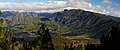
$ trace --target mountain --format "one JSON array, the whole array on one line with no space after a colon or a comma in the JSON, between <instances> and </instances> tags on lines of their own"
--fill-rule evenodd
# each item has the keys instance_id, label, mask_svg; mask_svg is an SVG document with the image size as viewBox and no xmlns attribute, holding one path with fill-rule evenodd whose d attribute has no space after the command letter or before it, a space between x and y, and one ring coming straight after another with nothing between
<instances>
[{"instance_id":1,"label":"mountain","mask_svg":"<svg viewBox=\"0 0 120 50\"><path fill-rule=\"evenodd\" d=\"M65 32L65 30L63 29L68 28L64 25L65 26L60 26L58 23L53 20L50 19L54 16L56 16L56 13L53 13L53 16L52 13L38 13L38 14L34 12L9 12L13 15L9 16L8 15L5 19L12 21L9 23L11 24L4 24L4 27L5 25L8 29L12 29L15 33L25 33L23 32L28 33L29 33L37 31L42 23L43 23L48 26L49 29L52 30L51 32L53 32L55 30L59 29L61 30L57 32ZM7 13L9 14L10 13L6 12Z\"/></svg>"},{"instance_id":2,"label":"mountain","mask_svg":"<svg viewBox=\"0 0 120 50\"><path fill-rule=\"evenodd\" d=\"M15 31L16 32L27 32L33 30L33 31L38 29L41 23L45 23L50 29L55 30L59 28L60 29L59 32L62 33L69 31L68 29L70 29L64 25L60 25L56 22L54 20L50 20L58 14L56 13L44 13L38 12L40 13L36 12L26 12L12 11L2 11L2 16L0 16L11 21L9 25L5 24L3 25L5 26L9 29L11 29Z\"/></svg>"},{"instance_id":3,"label":"mountain","mask_svg":"<svg viewBox=\"0 0 120 50\"><path fill-rule=\"evenodd\" d=\"M55 13L44 13L38 12L40 13L32 12L25 12L13 11L2 11L2 15L0 17L4 17L4 18L12 16L14 16L19 13L20 15L25 16L35 16L33 17L43 16L47 18L51 18L57 14Z\"/></svg>"},{"instance_id":4,"label":"mountain","mask_svg":"<svg viewBox=\"0 0 120 50\"><path fill-rule=\"evenodd\" d=\"M85 34L92 35L89 37L94 37L99 38L103 35L108 33L110 28L114 25L118 25L119 27L120 22L120 18L118 17L111 16L97 13L87 11L78 9L74 9L68 10L67 9L61 12L58 12L56 16L53 18L54 20L62 25L66 25L71 28L71 31L67 34L72 34L70 35L74 34L78 34L76 35L81 34Z\"/></svg>"},{"instance_id":5,"label":"mountain","mask_svg":"<svg viewBox=\"0 0 120 50\"><path fill-rule=\"evenodd\" d=\"M59 33L64 35L65 36L74 36L85 35L86 38L86 36L90 37L99 38L103 35L107 34L112 26L115 25L117 25L119 28L120 24L120 20L119 22L120 18L118 17L116 17L108 15L96 13L83 10L79 9L71 9L69 10L65 9L64 11L53 13L43 13L27 12L20 12L8 11L4 11L1 17L3 17L10 20L11 22L9 26L8 26L9 28L14 30L16 32L27 32L36 31L39 27L41 23L45 23L45 25L47 25L53 32L51 33Z\"/></svg>"}]
</instances>

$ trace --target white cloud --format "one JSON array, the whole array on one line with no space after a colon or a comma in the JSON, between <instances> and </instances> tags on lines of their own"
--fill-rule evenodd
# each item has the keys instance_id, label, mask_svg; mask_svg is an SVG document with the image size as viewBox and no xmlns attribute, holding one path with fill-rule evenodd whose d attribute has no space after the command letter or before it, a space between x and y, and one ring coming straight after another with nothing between
<instances>
[{"instance_id":1,"label":"white cloud","mask_svg":"<svg viewBox=\"0 0 120 50\"><path fill-rule=\"evenodd\" d=\"M73 5L72 6L72 7L76 7L79 8L84 9L92 7L92 4L90 3L86 0L69 0L68 3L69 1L69 6Z\"/></svg>"},{"instance_id":2,"label":"white cloud","mask_svg":"<svg viewBox=\"0 0 120 50\"><path fill-rule=\"evenodd\" d=\"M101 9L101 6L96 6L96 8Z\"/></svg>"},{"instance_id":3,"label":"white cloud","mask_svg":"<svg viewBox=\"0 0 120 50\"><path fill-rule=\"evenodd\" d=\"M47 10L45 11L52 10L58 10L56 9L60 10L61 9L62 10L68 7L71 8L69 7L74 8L87 9L92 7L92 4L87 2L87 0L65 0L67 1L63 0L58 0L60 1L57 0L53 0L55 1L41 2L36 2L28 4L26 3L0 3L0 9L5 10L19 10L24 11L22 10L27 11L41 11L45 10L43 11Z\"/></svg>"},{"instance_id":4,"label":"white cloud","mask_svg":"<svg viewBox=\"0 0 120 50\"><path fill-rule=\"evenodd\" d=\"M111 6L107 6L107 9L113 11L115 9Z\"/></svg>"},{"instance_id":5,"label":"white cloud","mask_svg":"<svg viewBox=\"0 0 120 50\"><path fill-rule=\"evenodd\" d=\"M103 8L99 5L97 6L93 6L89 1L90 0L69 0L69 5L74 5L71 7L74 7L82 9L88 11L96 12L97 13L101 13L103 14L108 13L104 10L101 9Z\"/></svg>"},{"instance_id":6,"label":"white cloud","mask_svg":"<svg viewBox=\"0 0 120 50\"><path fill-rule=\"evenodd\" d=\"M27 11L36 10L34 11L39 10L37 11L41 10L45 10L54 9L63 8L67 6L67 5L64 1L63 3L61 2L49 2L45 3L32 3L28 4L24 3L0 3L0 9L5 10L23 10Z\"/></svg>"},{"instance_id":7,"label":"white cloud","mask_svg":"<svg viewBox=\"0 0 120 50\"><path fill-rule=\"evenodd\" d=\"M5 10L14 10L27 11L31 11L40 12L38 11L43 12L54 12L61 11L65 9L79 9L77 8L82 9L88 11L96 12L101 11L102 11L101 8L101 6L93 6L90 2L89 4L89 0L65 0L67 1L63 0L53 0L55 1L41 2L36 2L28 4L26 3L0 3L0 9Z\"/></svg>"},{"instance_id":8,"label":"white cloud","mask_svg":"<svg viewBox=\"0 0 120 50\"><path fill-rule=\"evenodd\" d=\"M119 11L115 13L112 13L113 11L112 11L112 8L114 10L114 8L110 6L107 7L107 9L110 9L112 12L108 12L105 10L101 9L104 8L101 6L99 5L98 6L94 6L89 2L90 0L53 0L53 1L48 1L48 2L34 2L34 3L0 3L0 9L4 10L5 11L5 10L14 10L15 11L19 10L19 11L34 11L34 12L58 12L58 11L61 11L65 9L82 9L88 11L96 12L96 13L102 13L102 14L110 14L110 15L114 15L115 16L116 15L116 16L120 16L120 15L118 15L118 14L120 14L120 13L118 13ZM107 4L107 3L111 3L111 0L103 0L102 3ZM112 14L109 13L112 13ZM116 15L117 14L117 15Z\"/></svg>"},{"instance_id":9,"label":"white cloud","mask_svg":"<svg viewBox=\"0 0 120 50\"><path fill-rule=\"evenodd\" d=\"M112 2L112 0L104 0L100 3L107 4L113 3Z\"/></svg>"}]
</instances>

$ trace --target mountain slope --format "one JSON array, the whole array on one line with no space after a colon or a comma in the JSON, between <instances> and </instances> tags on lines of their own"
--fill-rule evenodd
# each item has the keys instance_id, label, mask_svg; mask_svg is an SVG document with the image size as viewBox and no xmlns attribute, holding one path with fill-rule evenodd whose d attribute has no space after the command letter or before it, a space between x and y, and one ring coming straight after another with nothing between
<instances>
[{"instance_id":1,"label":"mountain slope","mask_svg":"<svg viewBox=\"0 0 120 50\"><path fill-rule=\"evenodd\" d=\"M14 16L10 16L5 18L5 19L7 19L11 21L9 25L6 25L7 28L14 30L15 32L17 32L17 33L20 32L21 33L21 32L32 32L32 31L35 31L38 30L41 24L41 23L44 23L50 29L53 31L54 30L60 29L60 31L57 32L65 32L66 30L63 30L67 28L68 29L64 24L63 26L61 27L61 25L60 25L56 22L54 20L50 20L50 18L52 18L52 17L48 17L49 16L49 13L48 16L43 16L41 15L41 16L31 16L35 14L24 15L24 14L27 14L24 12L25 13L15 12ZM55 13L53 13L55 15ZM41 13L40 13L41 14ZM44 14L43 14L44 15ZM52 16L53 16L53 15Z\"/></svg>"},{"instance_id":2,"label":"mountain slope","mask_svg":"<svg viewBox=\"0 0 120 50\"><path fill-rule=\"evenodd\" d=\"M56 30L57 28L57 32L62 34L66 36L74 36L85 35L91 37L95 37L99 38L100 37L104 34L107 34L108 33L110 28L111 28L111 26L115 25L119 25L120 21L119 22L120 18L107 15L96 13L91 12L78 9L74 9L68 10L67 9L61 12L53 13L43 13L27 12L11 12L7 11L3 13L3 15L8 14L7 16L8 17L4 16L11 21L10 28L11 28L18 31L24 31L35 30L33 29L37 30L39 27L40 23L44 23L50 27L50 29ZM10 15L11 14L13 15Z\"/></svg>"},{"instance_id":3,"label":"mountain slope","mask_svg":"<svg viewBox=\"0 0 120 50\"><path fill-rule=\"evenodd\" d=\"M68 27L72 28L69 34L85 34L86 33L91 35L91 37L95 37L99 38L100 37L104 34L108 33L109 30L111 26L116 24L117 23L118 23L120 18L114 17L107 15L95 13L82 10L79 9L75 10L77 9L74 9L70 10L65 10L61 12L58 12L56 17L53 18L55 21L63 25L67 25Z\"/></svg>"}]
</instances>

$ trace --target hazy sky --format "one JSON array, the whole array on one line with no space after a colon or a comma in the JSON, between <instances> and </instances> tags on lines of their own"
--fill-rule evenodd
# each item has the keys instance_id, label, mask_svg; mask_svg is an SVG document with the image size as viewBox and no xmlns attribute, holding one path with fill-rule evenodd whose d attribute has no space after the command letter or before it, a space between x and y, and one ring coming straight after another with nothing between
<instances>
[{"instance_id":1,"label":"hazy sky","mask_svg":"<svg viewBox=\"0 0 120 50\"><path fill-rule=\"evenodd\" d=\"M52 12L61 11L65 9L70 9L77 8L86 10L90 11L97 12L105 14L109 14L115 16L120 16L120 0L0 0L0 9L3 10L13 10L28 11L33 11L48 12Z\"/></svg>"}]
</instances>

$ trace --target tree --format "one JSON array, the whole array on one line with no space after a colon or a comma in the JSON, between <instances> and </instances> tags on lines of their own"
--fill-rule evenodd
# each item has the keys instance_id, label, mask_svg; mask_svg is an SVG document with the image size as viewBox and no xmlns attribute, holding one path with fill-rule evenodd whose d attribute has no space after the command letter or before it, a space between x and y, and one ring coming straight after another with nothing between
<instances>
[{"instance_id":1,"label":"tree","mask_svg":"<svg viewBox=\"0 0 120 50\"><path fill-rule=\"evenodd\" d=\"M120 50L119 46L120 44L120 33L119 28L120 30L119 23L116 27L116 25L111 27L108 32L107 34L103 35L101 39L100 40L101 44L97 47L96 46L92 44L88 44L86 47L86 50Z\"/></svg>"},{"instance_id":2,"label":"tree","mask_svg":"<svg viewBox=\"0 0 120 50\"><path fill-rule=\"evenodd\" d=\"M69 50L68 46L69 47L65 42L65 46L64 50Z\"/></svg>"},{"instance_id":3,"label":"tree","mask_svg":"<svg viewBox=\"0 0 120 50\"><path fill-rule=\"evenodd\" d=\"M4 27L0 27L0 48L4 49L2 50L7 49L12 49L13 43L14 34L13 31L9 30L8 30Z\"/></svg>"},{"instance_id":4,"label":"tree","mask_svg":"<svg viewBox=\"0 0 120 50\"><path fill-rule=\"evenodd\" d=\"M0 10L0 15L2 15L2 12Z\"/></svg>"},{"instance_id":5,"label":"tree","mask_svg":"<svg viewBox=\"0 0 120 50\"><path fill-rule=\"evenodd\" d=\"M69 50L74 50L73 46L73 42L72 44L71 42Z\"/></svg>"},{"instance_id":6,"label":"tree","mask_svg":"<svg viewBox=\"0 0 120 50\"><path fill-rule=\"evenodd\" d=\"M112 26L109 32L106 36L102 36L104 37L100 39L102 44L100 45L100 49L103 50L119 50L120 48L119 49L120 41L120 34L119 27L120 29L119 25L115 26L117 25L113 26Z\"/></svg>"},{"instance_id":7,"label":"tree","mask_svg":"<svg viewBox=\"0 0 120 50\"><path fill-rule=\"evenodd\" d=\"M10 25L11 21L7 19L5 21L7 25L8 30L10 27Z\"/></svg>"},{"instance_id":8,"label":"tree","mask_svg":"<svg viewBox=\"0 0 120 50\"><path fill-rule=\"evenodd\" d=\"M5 21L1 18L0 18L0 26L2 26L2 23ZM0 10L0 17L2 14L2 12Z\"/></svg>"},{"instance_id":9,"label":"tree","mask_svg":"<svg viewBox=\"0 0 120 50\"><path fill-rule=\"evenodd\" d=\"M35 35L36 35L37 39L37 40L41 40L41 39L45 32L45 25L43 23L41 26Z\"/></svg>"},{"instance_id":10,"label":"tree","mask_svg":"<svg viewBox=\"0 0 120 50\"><path fill-rule=\"evenodd\" d=\"M14 35L13 31L9 30L8 31L5 27L4 28L2 24L4 21L4 19L0 19L0 49L3 50L13 50L13 43ZM2 14L0 11L0 16Z\"/></svg>"},{"instance_id":11,"label":"tree","mask_svg":"<svg viewBox=\"0 0 120 50\"><path fill-rule=\"evenodd\" d=\"M0 18L0 24L2 27L2 23L4 22L4 19Z\"/></svg>"},{"instance_id":12,"label":"tree","mask_svg":"<svg viewBox=\"0 0 120 50\"><path fill-rule=\"evenodd\" d=\"M52 38L50 34L49 33L49 29L45 27L45 25L43 23L37 32L36 35L37 44L41 45L40 46L39 45L40 49L47 50L54 50L54 45L52 43Z\"/></svg>"},{"instance_id":13,"label":"tree","mask_svg":"<svg viewBox=\"0 0 120 50\"><path fill-rule=\"evenodd\" d=\"M85 50L98 50L98 49L97 45L93 44L88 44L85 46Z\"/></svg>"}]
</instances>

